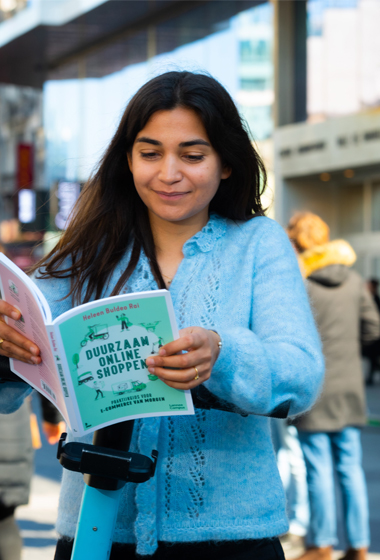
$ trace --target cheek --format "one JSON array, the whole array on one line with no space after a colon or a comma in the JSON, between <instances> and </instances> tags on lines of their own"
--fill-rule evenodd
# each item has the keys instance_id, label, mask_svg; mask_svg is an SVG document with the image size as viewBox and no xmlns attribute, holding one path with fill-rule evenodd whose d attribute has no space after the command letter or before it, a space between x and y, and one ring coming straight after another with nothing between
<instances>
[{"instance_id":1,"label":"cheek","mask_svg":"<svg viewBox=\"0 0 380 560\"><path fill-rule=\"evenodd\" d=\"M133 176L134 181L136 188L143 188L149 183L150 177L149 172L144 168L138 167L140 166L135 166Z\"/></svg>"},{"instance_id":2,"label":"cheek","mask_svg":"<svg viewBox=\"0 0 380 560\"><path fill-rule=\"evenodd\" d=\"M201 193L205 198L209 196L213 196L216 192L219 186L220 182L220 174L218 169L213 168L200 171L197 177L198 186Z\"/></svg>"}]
</instances>

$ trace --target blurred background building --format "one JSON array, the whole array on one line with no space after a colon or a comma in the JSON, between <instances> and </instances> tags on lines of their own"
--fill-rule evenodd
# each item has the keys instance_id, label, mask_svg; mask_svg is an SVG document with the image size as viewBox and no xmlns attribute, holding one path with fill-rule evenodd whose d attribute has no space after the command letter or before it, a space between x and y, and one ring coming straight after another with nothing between
<instances>
[{"instance_id":1,"label":"blurred background building","mask_svg":"<svg viewBox=\"0 0 380 560\"><path fill-rule=\"evenodd\" d=\"M349 239L358 254L357 268L366 276L380 276L380 130L380 69L380 0L127 0L0 0L0 239L21 251L19 265L27 262L21 246L35 243L47 231L61 231L81 188L102 154L130 97L147 79L163 71L182 68L210 72L229 90L247 122L269 169L269 186L266 202L270 215L285 224L293 211L307 209L319 213L331 226L333 237L343 236Z\"/></svg>"},{"instance_id":2,"label":"blurred background building","mask_svg":"<svg viewBox=\"0 0 380 560\"><path fill-rule=\"evenodd\" d=\"M295 210L310 210L320 215L330 224L333 237L344 237L351 243L359 258L355 266L365 277L380 277L380 35L378 31L380 22L380 3L376 0L308 0L307 78L307 122L278 129L275 134L276 172L276 217L282 222L286 222Z\"/></svg>"}]
</instances>

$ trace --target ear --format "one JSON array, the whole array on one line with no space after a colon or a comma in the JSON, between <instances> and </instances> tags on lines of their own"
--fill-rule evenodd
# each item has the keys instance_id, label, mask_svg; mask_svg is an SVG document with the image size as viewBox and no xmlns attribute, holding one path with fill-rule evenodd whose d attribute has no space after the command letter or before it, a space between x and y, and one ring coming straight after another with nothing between
<instances>
[{"instance_id":1,"label":"ear","mask_svg":"<svg viewBox=\"0 0 380 560\"><path fill-rule=\"evenodd\" d=\"M223 166L222 170L221 179L225 179L229 178L232 172L232 169L230 167L224 166Z\"/></svg>"}]
</instances>

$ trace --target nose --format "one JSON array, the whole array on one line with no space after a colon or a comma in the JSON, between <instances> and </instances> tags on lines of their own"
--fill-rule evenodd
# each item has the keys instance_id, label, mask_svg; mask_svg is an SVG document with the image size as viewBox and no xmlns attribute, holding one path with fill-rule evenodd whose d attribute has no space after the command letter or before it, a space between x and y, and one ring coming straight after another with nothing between
<instances>
[{"instance_id":1,"label":"nose","mask_svg":"<svg viewBox=\"0 0 380 560\"><path fill-rule=\"evenodd\" d=\"M167 155L161 159L161 164L158 176L159 180L166 184L172 184L178 182L182 179L182 173L180 169L180 163L178 160L178 158L173 155Z\"/></svg>"}]
</instances>

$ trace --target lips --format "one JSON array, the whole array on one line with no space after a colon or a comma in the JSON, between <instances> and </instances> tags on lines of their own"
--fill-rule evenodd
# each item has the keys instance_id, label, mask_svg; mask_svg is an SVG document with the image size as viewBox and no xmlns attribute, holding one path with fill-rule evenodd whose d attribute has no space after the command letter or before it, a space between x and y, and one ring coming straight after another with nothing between
<instances>
[{"instance_id":1,"label":"lips","mask_svg":"<svg viewBox=\"0 0 380 560\"><path fill-rule=\"evenodd\" d=\"M184 192L171 192L159 191L155 191L155 195L156 194L160 197L166 200L176 200L182 198L188 194L190 193L188 191Z\"/></svg>"}]
</instances>

